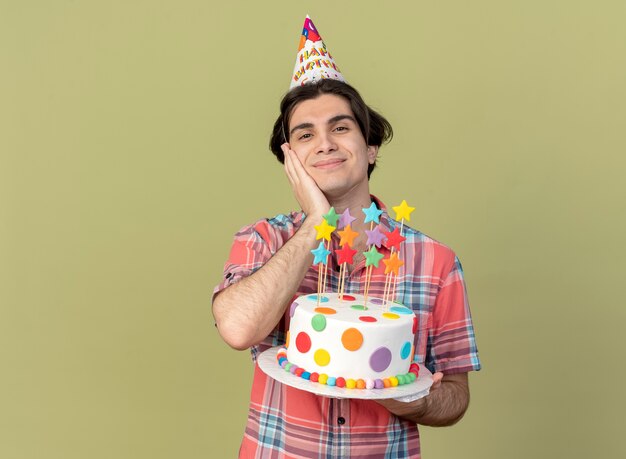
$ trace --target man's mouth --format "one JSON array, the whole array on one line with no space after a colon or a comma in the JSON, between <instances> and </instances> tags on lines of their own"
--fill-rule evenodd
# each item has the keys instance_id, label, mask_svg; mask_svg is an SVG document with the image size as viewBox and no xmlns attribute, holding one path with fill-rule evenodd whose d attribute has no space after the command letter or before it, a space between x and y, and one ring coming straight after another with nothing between
<instances>
[{"instance_id":1,"label":"man's mouth","mask_svg":"<svg viewBox=\"0 0 626 459\"><path fill-rule=\"evenodd\" d=\"M315 166L313 167L320 169L331 169L338 166L344 162L345 161L344 159L334 158L335 159L330 159L319 161L313 165Z\"/></svg>"}]
</instances>

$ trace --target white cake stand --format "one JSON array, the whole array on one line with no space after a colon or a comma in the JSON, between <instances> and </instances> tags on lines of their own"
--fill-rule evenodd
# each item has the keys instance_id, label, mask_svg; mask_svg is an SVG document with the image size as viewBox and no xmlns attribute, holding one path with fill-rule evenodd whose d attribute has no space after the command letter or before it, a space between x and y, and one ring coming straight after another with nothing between
<instances>
[{"instance_id":1,"label":"white cake stand","mask_svg":"<svg viewBox=\"0 0 626 459\"><path fill-rule=\"evenodd\" d=\"M413 383L382 389L350 389L316 383L303 379L284 370L278 365L276 357L278 350L285 346L277 346L262 352L256 360L262 371L277 381L295 388L319 395L335 398L376 399L394 399L403 402L410 402L428 395L432 382L432 373L425 367L419 364L419 376Z\"/></svg>"}]
</instances>

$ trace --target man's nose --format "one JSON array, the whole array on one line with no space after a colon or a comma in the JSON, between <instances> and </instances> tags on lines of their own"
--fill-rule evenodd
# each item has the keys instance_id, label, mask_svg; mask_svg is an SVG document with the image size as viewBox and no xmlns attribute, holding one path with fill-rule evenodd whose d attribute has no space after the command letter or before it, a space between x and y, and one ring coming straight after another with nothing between
<instances>
[{"instance_id":1,"label":"man's nose","mask_svg":"<svg viewBox=\"0 0 626 459\"><path fill-rule=\"evenodd\" d=\"M330 134L326 133L318 135L318 140L319 142L316 149L316 152L322 154L326 154L336 150L337 148L336 144L334 140Z\"/></svg>"}]
</instances>

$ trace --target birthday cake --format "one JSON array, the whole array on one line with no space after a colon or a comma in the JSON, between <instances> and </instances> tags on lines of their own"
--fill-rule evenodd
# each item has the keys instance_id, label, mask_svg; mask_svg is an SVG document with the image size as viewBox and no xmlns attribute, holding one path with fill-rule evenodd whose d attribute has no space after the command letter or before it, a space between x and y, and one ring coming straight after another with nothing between
<instances>
[{"instance_id":1,"label":"birthday cake","mask_svg":"<svg viewBox=\"0 0 626 459\"><path fill-rule=\"evenodd\" d=\"M397 226L392 232L380 231L380 216L383 212L372 202L369 208L363 208L365 224L370 223L370 230L366 230L368 251L364 252L366 272L364 295L344 293L344 281L347 265L352 263L356 251L351 248L358 233L352 230L350 223L355 220L347 209L339 216L332 207L316 227L318 239L323 239L317 248L311 251L315 257L313 263L318 266L318 293L297 297L290 307L290 324L286 340L286 347L278 350L276 357L279 366L294 375L315 383L351 389L382 389L411 383L418 378L419 365L413 362L415 334L418 326L417 319L412 310L394 300L399 269L404 263L398 256L400 245L404 240ZM324 241L330 241L331 234L338 227L344 228L338 232L340 249L335 250L340 272L339 292L325 293L328 258L331 254ZM372 268L377 267L381 259L386 266L383 299L368 296ZM413 209L404 202L395 208L397 220L403 225ZM383 243L390 251L387 259L377 250Z\"/></svg>"},{"instance_id":2,"label":"birthday cake","mask_svg":"<svg viewBox=\"0 0 626 459\"><path fill-rule=\"evenodd\" d=\"M296 376L315 382L332 386L361 389L381 389L410 383L416 380L419 366L413 362L414 338L417 327L417 319L411 310L396 302L386 302L378 298L369 298L356 294L344 294L341 300L339 293L324 293L318 298L317 294L304 295L297 298L290 307L290 328L287 335L286 348L277 353L278 365Z\"/></svg>"}]
</instances>

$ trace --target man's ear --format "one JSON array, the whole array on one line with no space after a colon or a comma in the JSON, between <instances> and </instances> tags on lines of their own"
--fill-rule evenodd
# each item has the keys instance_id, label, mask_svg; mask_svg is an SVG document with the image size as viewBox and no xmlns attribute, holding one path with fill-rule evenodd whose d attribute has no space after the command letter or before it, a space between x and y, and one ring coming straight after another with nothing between
<instances>
[{"instance_id":1,"label":"man's ear","mask_svg":"<svg viewBox=\"0 0 626 459\"><path fill-rule=\"evenodd\" d=\"M374 164L376 161L378 153L379 147L373 145L369 145L367 151L369 164Z\"/></svg>"}]
</instances>

